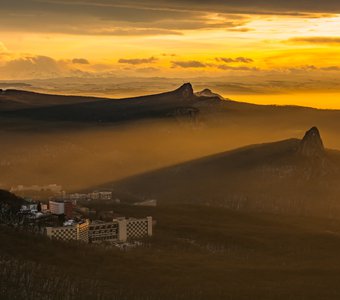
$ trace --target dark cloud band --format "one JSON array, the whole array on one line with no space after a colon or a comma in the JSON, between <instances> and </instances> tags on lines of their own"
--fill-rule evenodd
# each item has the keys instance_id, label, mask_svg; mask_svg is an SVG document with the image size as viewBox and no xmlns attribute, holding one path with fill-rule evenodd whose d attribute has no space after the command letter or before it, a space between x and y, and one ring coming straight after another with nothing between
<instances>
[{"instance_id":1,"label":"dark cloud band","mask_svg":"<svg viewBox=\"0 0 340 300\"><path fill-rule=\"evenodd\" d=\"M340 2L336 0L311 1L303 0L299 1L287 0L241 0L212 0L208 2L201 0L142 0L81 0L77 1L55 0L1 0L1 8L0 29L5 30L20 30L38 32L56 32L72 34L105 35L155 35L159 34L180 35L182 30L192 30L216 28L234 31L248 31L252 28L243 27L249 23L249 14L267 14L296 15L334 13L340 12ZM209 19L211 12L219 15L218 20Z\"/></svg>"}]
</instances>

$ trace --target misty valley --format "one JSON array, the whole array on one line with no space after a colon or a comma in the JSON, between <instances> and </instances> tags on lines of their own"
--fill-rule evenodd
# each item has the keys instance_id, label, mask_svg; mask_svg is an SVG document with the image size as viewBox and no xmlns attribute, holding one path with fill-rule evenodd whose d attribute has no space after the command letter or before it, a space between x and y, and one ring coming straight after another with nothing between
<instances>
[{"instance_id":1,"label":"misty valley","mask_svg":"<svg viewBox=\"0 0 340 300\"><path fill-rule=\"evenodd\" d=\"M174 90L152 95L121 99L55 95L8 89L0 90L0 299L275 299L338 299L340 295L337 285L340 277L340 185L340 110L325 110L295 106L257 105L227 99L208 89L195 92L190 82Z\"/></svg>"}]
</instances>

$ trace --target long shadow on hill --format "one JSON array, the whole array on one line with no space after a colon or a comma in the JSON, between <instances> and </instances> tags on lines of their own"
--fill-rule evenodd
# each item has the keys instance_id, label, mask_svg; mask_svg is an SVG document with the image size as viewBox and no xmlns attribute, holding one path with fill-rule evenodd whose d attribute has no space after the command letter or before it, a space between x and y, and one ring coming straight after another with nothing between
<instances>
[{"instance_id":1,"label":"long shadow on hill","mask_svg":"<svg viewBox=\"0 0 340 300\"><path fill-rule=\"evenodd\" d=\"M117 192L127 194L144 199L156 199L159 204L172 203L196 203L217 206L221 206L237 210L262 211L280 213L329 216L340 215L339 197L340 193L339 183L340 177L340 152L324 149L320 136L316 128L312 128L306 135L303 140L293 139L267 144L255 145L211 156L129 178L116 182L105 184L99 188L110 188Z\"/></svg>"}]
</instances>

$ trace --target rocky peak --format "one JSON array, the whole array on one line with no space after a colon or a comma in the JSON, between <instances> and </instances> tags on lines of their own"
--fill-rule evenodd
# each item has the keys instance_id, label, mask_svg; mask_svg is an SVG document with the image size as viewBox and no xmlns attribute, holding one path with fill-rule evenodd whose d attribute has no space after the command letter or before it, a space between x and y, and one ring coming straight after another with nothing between
<instances>
[{"instance_id":1,"label":"rocky peak","mask_svg":"<svg viewBox=\"0 0 340 300\"><path fill-rule=\"evenodd\" d=\"M213 92L209 89L205 89L203 90L194 94L196 94L196 96L200 97L217 98L222 99L220 100L224 99L223 97L218 94Z\"/></svg>"},{"instance_id":2,"label":"rocky peak","mask_svg":"<svg viewBox=\"0 0 340 300\"><path fill-rule=\"evenodd\" d=\"M314 127L309 130L306 133L303 139L301 140L299 148L299 153L304 156L309 157L320 158L324 156L325 152L323 142L321 138L320 133L317 127Z\"/></svg>"},{"instance_id":3,"label":"rocky peak","mask_svg":"<svg viewBox=\"0 0 340 300\"><path fill-rule=\"evenodd\" d=\"M185 98L189 98L193 96L194 96L194 92L191 83L185 83L179 88L174 92L178 93L181 97Z\"/></svg>"}]
</instances>

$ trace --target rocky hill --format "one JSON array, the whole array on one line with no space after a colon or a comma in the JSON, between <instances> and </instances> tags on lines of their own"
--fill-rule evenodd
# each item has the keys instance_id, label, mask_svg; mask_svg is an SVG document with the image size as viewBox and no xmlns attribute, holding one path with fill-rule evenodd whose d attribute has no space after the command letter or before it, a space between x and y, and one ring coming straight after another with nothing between
<instances>
[{"instance_id":1,"label":"rocky hill","mask_svg":"<svg viewBox=\"0 0 340 300\"><path fill-rule=\"evenodd\" d=\"M340 179L340 152L324 149L318 129L314 127L308 131L302 140L292 139L266 144L255 145L203 158L130 178L103 186L113 188L117 191L124 191L146 199L157 199L159 203L189 203L221 206L238 210L263 211L270 212L333 216L340 215L340 188L338 183Z\"/></svg>"},{"instance_id":2,"label":"rocky hill","mask_svg":"<svg viewBox=\"0 0 340 300\"><path fill-rule=\"evenodd\" d=\"M212 105L219 104L221 99L214 94L201 96L194 94L192 86L189 82L176 89L176 90L160 94L123 99L118 100L80 97L55 96L59 101L58 105L54 102L49 101L49 99L56 99L51 95L45 95L45 104L42 102L40 106L36 107L31 103L36 103L37 99L41 99L41 95L27 92L20 94L20 98L15 92L16 97L10 98L11 92L9 91L0 96L0 111L1 109L1 101L10 101L17 102L19 101L32 104L30 108L17 106L20 109L9 109L1 114L5 117L27 118L35 120L58 121L103 122L113 122L134 120L152 118L167 118L183 108L197 109L201 110ZM32 94L36 95L31 102Z\"/></svg>"}]
</instances>

